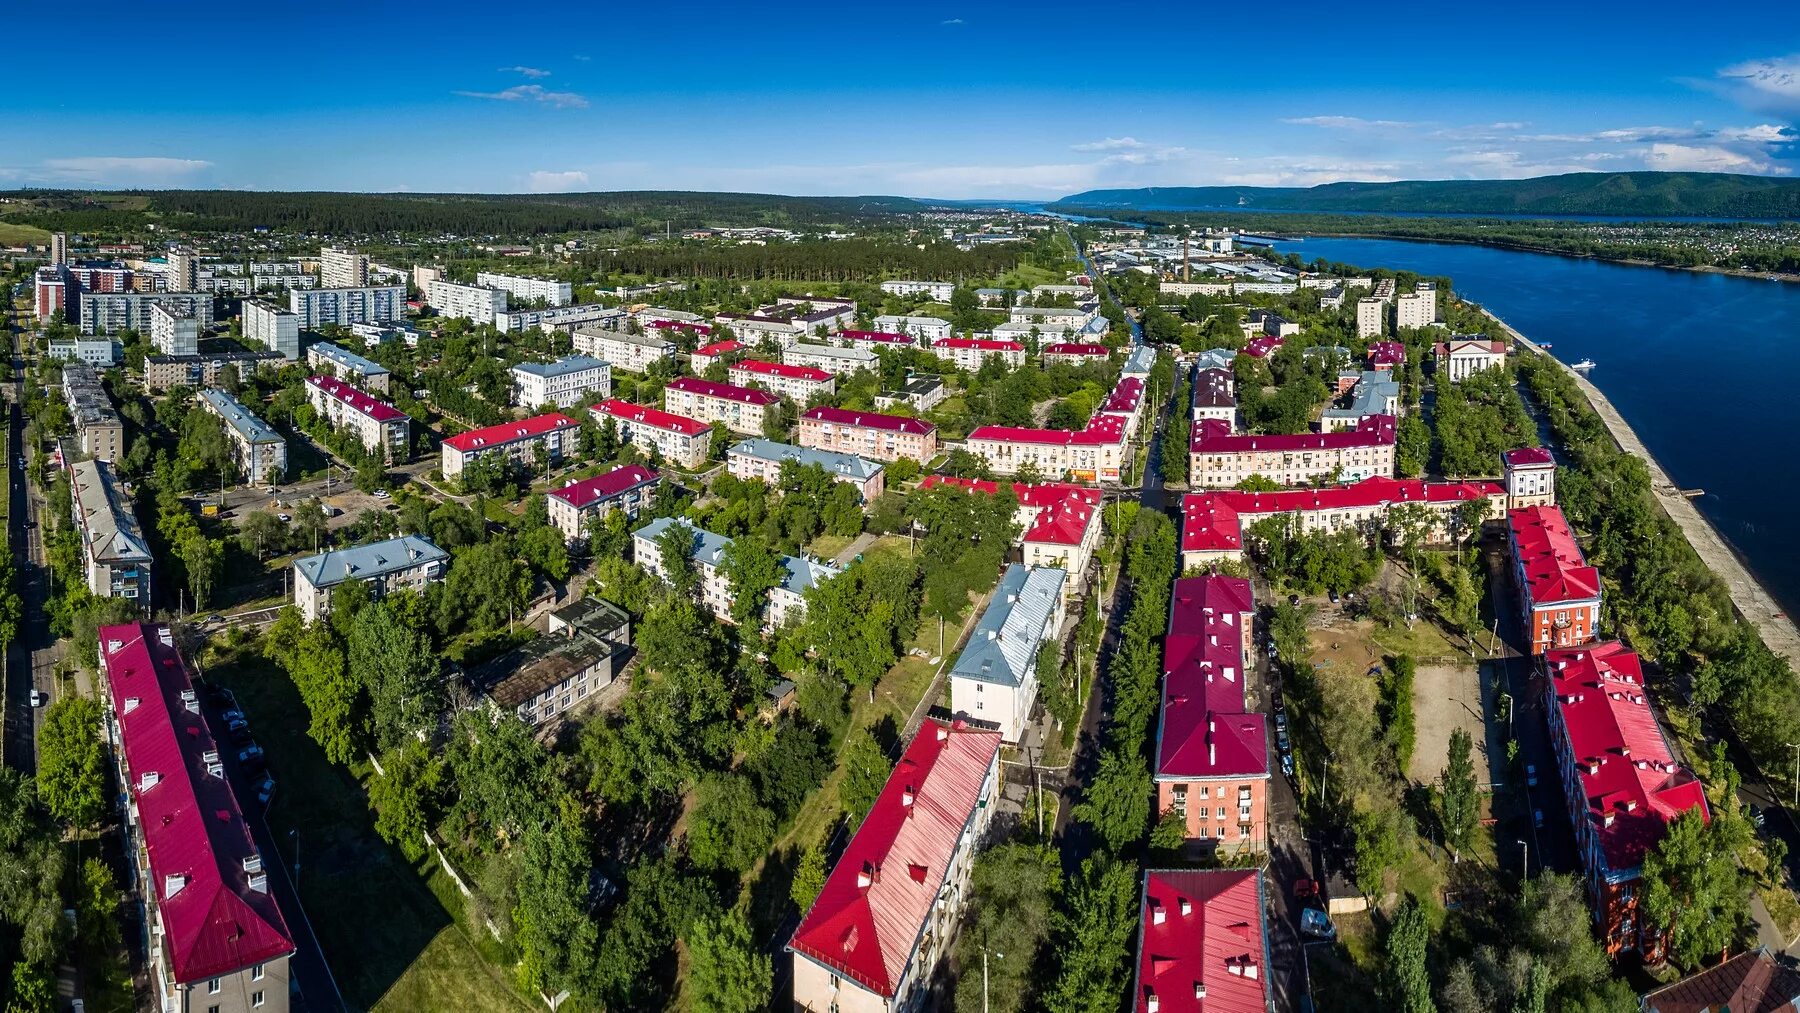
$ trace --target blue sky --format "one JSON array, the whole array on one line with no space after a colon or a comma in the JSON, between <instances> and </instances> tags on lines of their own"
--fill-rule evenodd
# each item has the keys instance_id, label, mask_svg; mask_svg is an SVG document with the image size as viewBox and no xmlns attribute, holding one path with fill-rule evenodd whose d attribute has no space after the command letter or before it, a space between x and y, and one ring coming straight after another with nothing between
<instances>
[{"instance_id":1,"label":"blue sky","mask_svg":"<svg viewBox=\"0 0 1800 1013\"><path fill-rule=\"evenodd\" d=\"M936 0L917 4L417 3L189 4L151 8L103 0L75 11L37 2L9 12L9 80L0 100L0 185L510 192L636 189L693 189L825 194L1047 198L1097 186L1306 185L1338 180L1518 177L1579 170L1698 169L1792 176L1800 163L1800 27L1790 5L1735 3L1706 10L1635 3L1628 14L1587 12L1580 3L1353 7L1290 5L1003 5Z\"/></svg>"}]
</instances>

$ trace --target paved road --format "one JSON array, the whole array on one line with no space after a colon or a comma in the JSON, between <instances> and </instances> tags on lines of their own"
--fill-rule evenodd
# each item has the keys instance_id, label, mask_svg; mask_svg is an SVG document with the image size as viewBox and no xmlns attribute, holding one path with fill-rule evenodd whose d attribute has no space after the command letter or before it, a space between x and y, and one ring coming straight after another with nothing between
<instances>
[{"instance_id":1,"label":"paved road","mask_svg":"<svg viewBox=\"0 0 1800 1013\"><path fill-rule=\"evenodd\" d=\"M35 738L40 712L30 706L29 695L34 687L48 694L54 691L54 667L60 651L51 636L45 614L49 577L41 538L40 499L28 486L27 472L14 464L8 467L8 544L13 557L23 607L17 642L8 645L5 662L4 723L4 760L7 765L26 774L35 773ZM19 335L7 313L7 338L15 379L7 386L8 460L13 463L27 459L23 442L24 416L18 402L22 389Z\"/></svg>"}]
</instances>

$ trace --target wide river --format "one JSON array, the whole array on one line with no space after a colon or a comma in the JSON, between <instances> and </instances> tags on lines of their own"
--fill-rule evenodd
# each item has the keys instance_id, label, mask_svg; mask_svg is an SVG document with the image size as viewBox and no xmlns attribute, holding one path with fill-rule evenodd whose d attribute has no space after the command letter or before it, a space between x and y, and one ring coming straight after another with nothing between
<instances>
[{"instance_id":1,"label":"wide river","mask_svg":"<svg viewBox=\"0 0 1800 1013\"><path fill-rule=\"evenodd\" d=\"M1382 267L1449 276L1461 297L1479 303L1536 342L1553 344L1552 353L1567 363L1591 357L1597 364L1588 377L1608 396L1679 487L1705 489L1696 505L1734 547L1765 586L1792 613L1800 609L1800 550L1795 549L1795 505L1800 503L1800 284L1646 267L1476 246L1373 239L1322 238L1278 244L1277 250L1368 268Z\"/></svg>"}]
</instances>

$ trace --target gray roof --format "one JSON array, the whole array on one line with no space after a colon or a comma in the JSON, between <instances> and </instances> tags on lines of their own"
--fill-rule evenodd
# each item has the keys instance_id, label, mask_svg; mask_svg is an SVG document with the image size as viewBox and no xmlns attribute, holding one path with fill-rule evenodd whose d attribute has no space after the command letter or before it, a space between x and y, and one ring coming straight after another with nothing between
<instances>
[{"instance_id":1,"label":"gray roof","mask_svg":"<svg viewBox=\"0 0 1800 1013\"><path fill-rule=\"evenodd\" d=\"M88 553L95 559L113 564L132 563L151 564L152 558L129 502L121 495L113 467L105 461L79 461L70 466L73 495Z\"/></svg>"},{"instance_id":2,"label":"gray roof","mask_svg":"<svg viewBox=\"0 0 1800 1013\"><path fill-rule=\"evenodd\" d=\"M1195 360L1195 367L1196 371L1212 368L1232 369L1234 361L1238 353L1232 349L1212 349L1200 353Z\"/></svg>"},{"instance_id":3,"label":"gray roof","mask_svg":"<svg viewBox=\"0 0 1800 1013\"><path fill-rule=\"evenodd\" d=\"M1033 670L1041 642L1058 632L1046 630L1068 577L1063 569L1052 567L1029 567L1015 563L1008 567L950 674L955 677L1018 687Z\"/></svg>"},{"instance_id":4,"label":"gray roof","mask_svg":"<svg viewBox=\"0 0 1800 1013\"><path fill-rule=\"evenodd\" d=\"M740 454L766 461L778 462L793 460L802 466L819 465L832 475L864 481L883 471L881 465L853 455L791 445L762 438L746 438L730 448L730 454Z\"/></svg>"},{"instance_id":5,"label":"gray roof","mask_svg":"<svg viewBox=\"0 0 1800 1013\"><path fill-rule=\"evenodd\" d=\"M784 351L784 355L803 356L818 358L844 360L867 364L875 363L878 357L872 352L866 349L854 347L841 347L803 342L795 342Z\"/></svg>"},{"instance_id":6,"label":"gray roof","mask_svg":"<svg viewBox=\"0 0 1800 1013\"><path fill-rule=\"evenodd\" d=\"M1146 345L1137 345L1132 348L1121 369L1122 374L1148 374L1154 366L1156 361L1156 350Z\"/></svg>"},{"instance_id":7,"label":"gray roof","mask_svg":"<svg viewBox=\"0 0 1800 1013\"><path fill-rule=\"evenodd\" d=\"M1367 416L1387 413L1387 400L1400 398L1401 386L1387 371L1364 371L1353 389L1353 400L1348 408L1342 409L1327 407L1322 414L1322 418L1360 419Z\"/></svg>"},{"instance_id":8,"label":"gray roof","mask_svg":"<svg viewBox=\"0 0 1800 1013\"><path fill-rule=\"evenodd\" d=\"M319 342L309 347L308 352L315 352L343 368L354 371L363 376L375 376L389 373L388 369L364 357L327 342Z\"/></svg>"},{"instance_id":9,"label":"gray roof","mask_svg":"<svg viewBox=\"0 0 1800 1013\"><path fill-rule=\"evenodd\" d=\"M200 390L199 395L212 407L214 412L222 418L248 443L255 444L280 443L284 440L273 428L252 413L234 397L225 391L214 388Z\"/></svg>"},{"instance_id":10,"label":"gray roof","mask_svg":"<svg viewBox=\"0 0 1800 1013\"><path fill-rule=\"evenodd\" d=\"M295 561L294 566L315 587L332 587L350 578L365 579L397 572L428 563L447 560L449 555L426 538L416 535L404 535L393 539L329 551Z\"/></svg>"},{"instance_id":11,"label":"gray roof","mask_svg":"<svg viewBox=\"0 0 1800 1013\"><path fill-rule=\"evenodd\" d=\"M616 331L597 326L577 327L575 333L594 337L604 340L661 349L672 349L676 346L673 341L651 334L631 334L625 331Z\"/></svg>"},{"instance_id":12,"label":"gray roof","mask_svg":"<svg viewBox=\"0 0 1800 1013\"><path fill-rule=\"evenodd\" d=\"M603 360L583 355L573 355L552 363L523 362L514 366L513 370L527 373L548 379L607 366L609 364Z\"/></svg>"},{"instance_id":13,"label":"gray roof","mask_svg":"<svg viewBox=\"0 0 1800 1013\"><path fill-rule=\"evenodd\" d=\"M786 573L782 587L795 594L802 594L821 581L842 573L841 569L826 563L784 555L780 558ZM689 525L695 539L691 558L698 564L710 567L722 566L725 550L732 544L732 539ZM670 527L679 521L675 518L663 517L655 520L634 532L634 537L654 542Z\"/></svg>"}]
</instances>

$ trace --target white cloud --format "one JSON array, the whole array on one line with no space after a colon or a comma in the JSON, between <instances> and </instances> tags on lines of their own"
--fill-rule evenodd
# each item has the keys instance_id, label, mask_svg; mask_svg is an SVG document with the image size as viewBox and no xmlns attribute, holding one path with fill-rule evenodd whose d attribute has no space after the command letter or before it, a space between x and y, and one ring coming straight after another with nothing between
<instances>
[{"instance_id":1,"label":"white cloud","mask_svg":"<svg viewBox=\"0 0 1800 1013\"><path fill-rule=\"evenodd\" d=\"M1786 175L1790 170L1756 154L1732 150L1716 145L1688 145L1669 143L1657 143L1651 145L1646 157L1646 164L1651 169L1677 171L1738 172Z\"/></svg>"},{"instance_id":2,"label":"white cloud","mask_svg":"<svg viewBox=\"0 0 1800 1013\"><path fill-rule=\"evenodd\" d=\"M1792 127L1769 124L1761 124L1747 127L1723 127L1713 132L1713 136L1722 141L1745 142L1771 144L1791 143L1800 138L1800 132Z\"/></svg>"},{"instance_id":3,"label":"white cloud","mask_svg":"<svg viewBox=\"0 0 1800 1013\"><path fill-rule=\"evenodd\" d=\"M180 184L191 181L194 176L212 167L213 163L205 160L151 156L130 157L116 156L83 156L45 159L41 166L48 180L103 185L156 186Z\"/></svg>"},{"instance_id":4,"label":"white cloud","mask_svg":"<svg viewBox=\"0 0 1800 1013\"><path fill-rule=\"evenodd\" d=\"M941 25L950 26L956 26L964 24L964 20L961 18L952 18L950 19L946 19L940 22Z\"/></svg>"},{"instance_id":5,"label":"white cloud","mask_svg":"<svg viewBox=\"0 0 1800 1013\"><path fill-rule=\"evenodd\" d=\"M1303 125L1338 130L1397 129L1410 128L1418 125L1410 122L1387 120L1372 120L1354 116L1332 115L1320 115L1303 117L1285 118L1280 121L1292 125Z\"/></svg>"},{"instance_id":6,"label":"white cloud","mask_svg":"<svg viewBox=\"0 0 1800 1013\"><path fill-rule=\"evenodd\" d=\"M1072 145L1071 150L1082 152L1097 152L1135 150L1148 146L1132 137L1113 138L1109 137L1099 141L1089 142Z\"/></svg>"},{"instance_id":7,"label":"white cloud","mask_svg":"<svg viewBox=\"0 0 1800 1013\"><path fill-rule=\"evenodd\" d=\"M528 177L528 187L531 192L543 193L567 192L585 188L589 182L589 176L586 172L578 170L560 171L548 171L540 170L531 172Z\"/></svg>"},{"instance_id":8,"label":"white cloud","mask_svg":"<svg viewBox=\"0 0 1800 1013\"><path fill-rule=\"evenodd\" d=\"M523 66L514 66L507 68L500 68L503 72L508 71L517 73L532 79L540 79L552 76L550 71L533 67Z\"/></svg>"},{"instance_id":9,"label":"white cloud","mask_svg":"<svg viewBox=\"0 0 1800 1013\"><path fill-rule=\"evenodd\" d=\"M587 62L591 61L591 56L583 54L578 54L573 57L576 61L583 62Z\"/></svg>"},{"instance_id":10,"label":"white cloud","mask_svg":"<svg viewBox=\"0 0 1800 1013\"><path fill-rule=\"evenodd\" d=\"M1740 89L1739 100L1752 107L1782 112L1789 115L1800 114L1800 54L1782 57L1758 59L1743 62L1721 69L1718 73L1718 77Z\"/></svg>"},{"instance_id":11,"label":"white cloud","mask_svg":"<svg viewBox=\"0 0 1800 1013\"><path fill-rule=\"evenodd\" d=\"M587 108L590 102L578 93L550 91L537 84L513 86L497 92L484 92L460 90L453 93L465 97L511 102L534 102L548 104L558 108Z\"/></svg>"}]
</instances>

